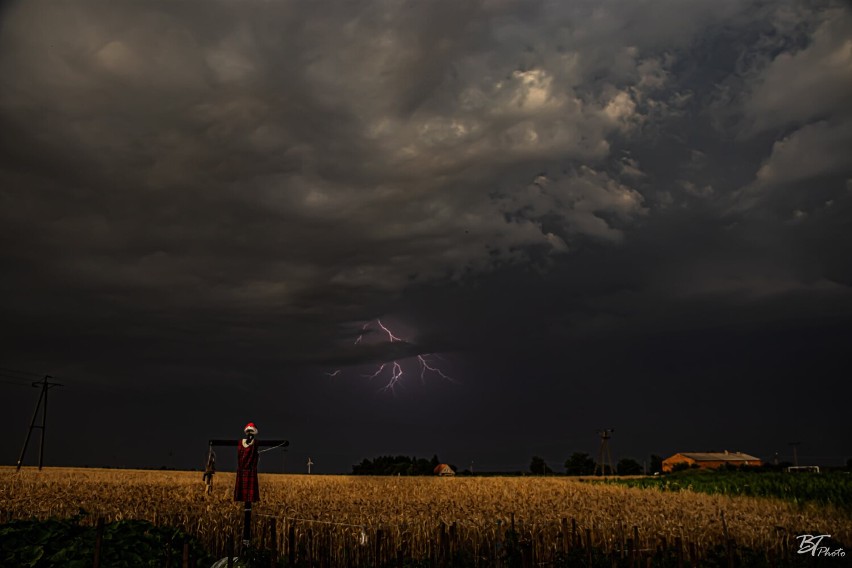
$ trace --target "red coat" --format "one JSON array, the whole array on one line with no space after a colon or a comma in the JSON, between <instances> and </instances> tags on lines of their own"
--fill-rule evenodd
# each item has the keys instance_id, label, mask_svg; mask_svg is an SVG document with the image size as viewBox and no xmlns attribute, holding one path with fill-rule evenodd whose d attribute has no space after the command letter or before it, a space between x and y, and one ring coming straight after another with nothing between
<instances>
[{"instance_id":1,"label":"red coat","mask_svg":"<svg viewBox=\"0 0 852 568\"><path fill-rule=\"evenodd\" d=\"M259 501L259 489L257 472L258 454L256 441L245 447L242 439L238 444L237 453L237 471L234 500L240 502L255 502Z\"/></svg>"}]
</instances>

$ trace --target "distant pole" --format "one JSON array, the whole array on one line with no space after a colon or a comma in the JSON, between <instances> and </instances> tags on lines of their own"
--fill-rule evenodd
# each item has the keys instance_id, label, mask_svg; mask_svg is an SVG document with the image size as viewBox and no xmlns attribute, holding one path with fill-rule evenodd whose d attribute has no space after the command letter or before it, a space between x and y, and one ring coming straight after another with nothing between
<instances>
[{"instance_id":1,"label":"distant pole","mask_svg":"<svg viewBox=\"0 0 852 568\"><path fill-rule=\"evenodd\" d=\"M311 467L313 464L313 463L310 457L308 457L307 466L308 473L310 476L311 472Z\"/></svg>"},{"instance_id":2,"label":"distant pole","mask_svg":"<svg viewBox=\"0 0 852 568\"><path fill-rule=\"evenodd\" d=\"M797 455L797 447L801 443L797 441L792 441L788 443L793 449L793 454L794 466L798 466L799 465Z\"/></svg>"},{"instance_id":3,"label":"distant pole","mask_svg":"<svg viewBox=\"0 0 852 568\"><path fill-rule=\"evenodd\" d=\"M63 386L62 384L50 382L48 379L53 378L49 375L45 375L42 381L37 381L32 383L32 387L41 387L41 391L31 422L23 447L16 466L16 471L20 470L31 435L34 428L41 428L38 470L42 470L43 466L43 461L47 414L47 396L49 389L58 386ZM36 426L36 420L43 399L44 401L44 408L42 412L42 421L41 426Z\"/></svg>"},{"instance_id":4,"label":"distant pole","mask_svg":"<svg viewBox=\"0 0 852 568\"><path fill-rule=\"evenodd\" d=\"M25 440L24 444L17 463L16 471L20 470L25 453L32 433L41 403L42 398L44 395L44 388L41 393L30 424Z\"/></svg>"},{"instance_id":5,"label":"distant pole","mask_svg":"<svg viewBox=\"0 0 852 568\"><path fill-rule=\"evenodd\" d=\"M43 466L43 460L45 440L46 424L46 420L48 408L48 389L46 388L47 376L44 380L45 386L43 387L44 399L44 407L42 415L42 420L40 441L38 469L41 471Z\"/></svg>"}]
</instances>

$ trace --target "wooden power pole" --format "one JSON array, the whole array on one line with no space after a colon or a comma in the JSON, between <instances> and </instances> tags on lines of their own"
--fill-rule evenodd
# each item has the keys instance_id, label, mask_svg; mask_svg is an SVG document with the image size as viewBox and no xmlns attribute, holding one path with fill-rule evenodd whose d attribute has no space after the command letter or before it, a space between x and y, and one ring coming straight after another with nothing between
<instances>
[{"instance_id":1,"label":"wooden power pole","mask_svg":"<svg viewBox=\"0 0 852 568\"><path fill-rule=\"evenodd\" d=\"M32 383L32 387L41 387L41 392L20 456L17 462L16 471L20 470L31 435L34 428L40 428L41 430L38 469L42 471L43 463L47 414L48 391L54 387L63 386L62 384L51 382L47 379L53 378L49 375L45 375L42 381L37 381ZM42 413L42 419L41 426L36 426L36 419L43 400L44 406Z\"/></svg>"},{"instance_id":2,"label":"wooden power pole","mask_svg":"<svg viewBox=\"0 0 852 568\"><path fill-rule=\"evenodd\" d=\"M610 474L611 476L614 472L609 445L609 441L615 429L609 429L603 429L598 431L601 441L598 454L598 460L595 467L594 474L597 474L598 467L600 467L602 475L606 477L607 473L606 467L608 462Z\"/></svg>"}]
</instances>

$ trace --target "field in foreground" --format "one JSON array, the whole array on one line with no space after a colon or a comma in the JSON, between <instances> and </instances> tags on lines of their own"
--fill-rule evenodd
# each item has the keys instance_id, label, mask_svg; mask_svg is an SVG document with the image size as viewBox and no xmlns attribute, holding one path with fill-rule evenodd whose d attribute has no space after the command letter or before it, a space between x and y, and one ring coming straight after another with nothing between
<instances>
[{"instance_id":1,"label":"field in foreground","mask_svg":"<svg viewBox=\"0 0 852 568\"><path fill-rule=\"evenodd\" d=\"M830 506L802 505L774 499L698 494L687 490L674 493L610 485L583 483L567 478L428 478L321 476L260 474L261 502L255 505L254 542L275 547L283 558L307 565L409 565L416 561L437 565L572 565L566 559L581 559L584 566L591 550L608 566L620 559L627 565L631 549L643 567L650 558L654 565L676 565L679 557L709 565L712 558L735 548L739 563L750 566L795 559L799 534L828 534L848 551L852 540L852 514ZM213 495L205 495L200 473L56 468L41 471L0 468L0 520L75 516L83 509L85 522L139 519L181 528L198 537L215 556L223 556L228 539L239 541L242 528L242 506L232 501L234 473L217 473Z\"/></svg>"}]
</instances>

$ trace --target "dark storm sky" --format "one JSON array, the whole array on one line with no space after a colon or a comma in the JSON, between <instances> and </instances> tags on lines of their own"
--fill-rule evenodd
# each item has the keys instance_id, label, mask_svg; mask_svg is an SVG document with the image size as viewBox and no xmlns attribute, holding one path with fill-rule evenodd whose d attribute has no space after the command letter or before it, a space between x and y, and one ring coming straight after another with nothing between
<instances>
[{"instance_id":1,"label":"dark storm sky","mask_svg":"<svg viewBox=\"0 0 852 568\"><path fill-rule=\"evenodd\" d=\"M363 458L387 453L430 456L477 469L526 469L533 454L544 456L556 470L573 451L596 452L598 428L615 428L615 458L726 449L788 459L795 439L805 462L842 463L852 454L848 352L852 334L852 16L848 2L783 2L636 0L525 2L497 0L476 2L13 2L0 9L0 368L2 463L15 463L39 391L18 384L48 372L67 386L51 391L47 464L201 467L208 437L236 437L251 419L265 436L290 438L292 452L265 455L268 470L301 471L308 455L319 472L344 472ZM420 370L416 354L428 354L453 381ZM383 390L395 359L404 373L393 391ZM377 329L376 317L406 341L389 343ZM383 375L366 379L383 362Z\"/></svg>"}]
</instances>

